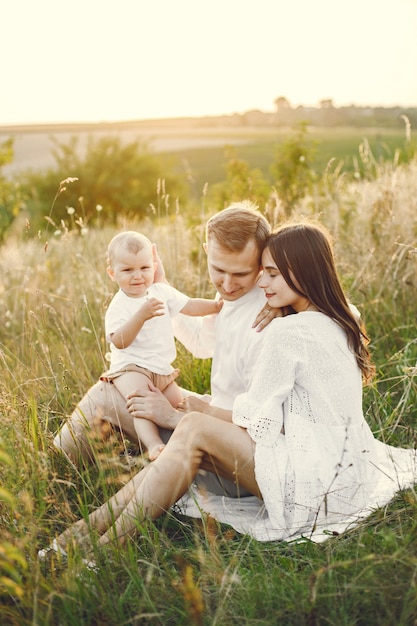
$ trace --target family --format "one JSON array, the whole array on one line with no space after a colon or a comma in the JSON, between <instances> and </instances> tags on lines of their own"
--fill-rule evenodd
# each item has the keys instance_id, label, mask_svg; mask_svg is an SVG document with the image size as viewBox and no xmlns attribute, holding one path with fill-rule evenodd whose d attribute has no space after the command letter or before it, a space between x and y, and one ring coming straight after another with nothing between
<instances>
[{"instance_id":1,"label":"family","mask_svg":"<svg viewBox=\"0 0 417 626\"><path fill-rule=\"evenodd\" d=\"M217 293L216 300L190 299L168 285L155 246L141 234L130 232L118 234L108 247L108 274L120 288L106 314L105 326L112 356L110 368L87 393L55 437L54 445L74 463L89 463L94 457L95 434L105 420L121 431L132 442L147 448L151 462L133 476L112 498L90 514L69 527L53 541L51 549L64 553L70 545L90 551L93 531L99 547L115 541L121 544L147 519L155 519L180 502L187 508L187 496L191 489L201 509L259 540L322 539L345 530L376 508L385 504L401 489L417 483L417 451L394 448L376 439L365 421L362 408L362 381L368 381L373 373L366 332L356 309L347 301L337 273L329 234L321 225L308 221L285 223L272 232L267 220L253 205L241 201L216 214L207 222L205 248L209 275ZM172 332L195 357L212 358L210 401L180 389L175 381L178 373L172 366L176 352Z\"/></svg>"}]
</instances>

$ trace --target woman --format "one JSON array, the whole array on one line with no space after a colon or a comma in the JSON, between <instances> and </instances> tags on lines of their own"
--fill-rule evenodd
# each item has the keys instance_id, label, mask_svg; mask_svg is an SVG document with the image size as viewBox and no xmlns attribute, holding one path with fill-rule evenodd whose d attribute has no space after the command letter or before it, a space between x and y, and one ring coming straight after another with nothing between
<instances>
[{"instance_id":1,"label":"woman","mask_svg":"<svg viewBox=\"0 0 417 626\"><path fill-rule=\"evenodd\" d=\"M259 285L264 291L270 305L284 313L270 324L257 365L255 377L248 392L238 397L231 412L199 404L206 413L194 411L184 415L168 443L163 455L135 476L108 502L91 514L87 520L81 520L59 536L54 548L63 551L69 540L88 542L89 529L94 528L99 534L98 546L117 539L121 542L146 518L155 519L167 510L187 492L198 470L205 469L233 480L264 502L265 512L247 522L245 529L260 540L286 539L345 529L349 523L370 512L368 508L386 503L400 487L412 485L417 475L415 450L396 449L375 440L362 415L362 378L368 380L374 373L367 347L367 338L344 294L338 277L328 235L320 226L305 223L283 225L270 238L262 255L263 273Z\"/></svg>"}]
</instances>

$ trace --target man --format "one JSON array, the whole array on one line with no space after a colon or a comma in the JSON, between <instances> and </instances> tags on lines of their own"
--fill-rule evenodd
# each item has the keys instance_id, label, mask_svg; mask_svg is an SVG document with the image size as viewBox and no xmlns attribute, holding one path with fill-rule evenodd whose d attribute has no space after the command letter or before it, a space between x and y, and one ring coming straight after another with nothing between
<instances>
[{"instance_id":1,"label":"man","mask_svg":"<svg viewBox=\"0 0 417 626\"><path fill-rule=\"evenodd\" d=\"M264 292L256 286L261 268L260 262L262 249L270 233L270 227L266 219L248 203L243 202L234 204L213 216L207 223L205 248L210 278L224 302L221 311L215 316L194 319L178 316L175 325L175 335L196 357L205 358L213 357L211 377L212 405L225 409L231 409L236 396L248 389L263 335L257 331L274 317L268 308L264 309L258 328L253 328L254 321L265 304ZM174 408L155 388L137 395L133 394L126 407L124 400L111 383L98 382L85 395L68 421L57 434L54 441L56 447L61 450L74 462L91 459L90 433L94 433L95 426L104 419L120 429L131 442L138 442L133 422L135 417L147 417L163 428L173 431L184 413Z\"/></svg>"}]
</instances>

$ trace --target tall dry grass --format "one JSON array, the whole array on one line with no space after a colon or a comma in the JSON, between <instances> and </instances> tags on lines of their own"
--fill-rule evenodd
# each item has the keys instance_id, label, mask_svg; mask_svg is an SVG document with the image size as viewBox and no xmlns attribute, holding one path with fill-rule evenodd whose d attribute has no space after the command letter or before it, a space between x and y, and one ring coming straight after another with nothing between
<instances>
[{"instance_id":1,"label":"tall dry grass","mask_svg":"<svg viewBox=\"0 0 417 626\"><path fill-rule=\"evenodd\" d=\"M115 289L105 273L105 249L116 229L104 227L81 234L69 224L59 235L46 235L22 243L21 237L10 237L2 247L0 262L0 305L3 315L0 342L2 373L0 384L0 500L0 622L5 625L156 624L412 624L417 612L416 492L401 493L394 503L370 517L355 530L322 545L258 544L206 519L199 523L167 516L160 521L143 525L137 538L122 551L112 550L101 558L99 574L84 571L76 554L65 564L57 558L44 567L36 561L36 551L73 520L92 509L127 479L133 470L119 457L120 441L114 436L99 456L97 465L80 472L52 450L52 436L83 394L105 367L104 310ZM377 179L349 181L330 169L322 187L299 207L299 213L319 216L335 235L338 265L351 300L359 306L372 338L371 346L378 371L375 383L364 392L365 414L377 436L392 443L410 446L416 444L417 180L417 161L403 167L393 163L379 166ZM174 219L159 213L157 221L140 223L120 222L117 228L139 228L156 241L171 283L191 295L211 294L202 249L203 223L210 213L203 202L200 215L190 220L178 210ZM178 358L184 383L204 392L209 385L209 362L197 362L181 349Z\"/></svg>"}]
</instances>

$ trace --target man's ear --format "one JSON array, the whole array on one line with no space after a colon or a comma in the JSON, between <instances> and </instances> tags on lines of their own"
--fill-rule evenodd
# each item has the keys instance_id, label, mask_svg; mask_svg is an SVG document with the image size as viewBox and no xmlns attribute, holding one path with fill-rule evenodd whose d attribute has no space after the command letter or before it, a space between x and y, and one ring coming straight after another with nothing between
<instances>
[{"instance_id":1,"label":"man's ear","mask_svg":"<svg viewBox=\"0 0 417 626\"><path fill-rule=\"evenodd\" d=\"M208 253L208 246L206 242L203 243L203 248L206 254Z\"/></svg>"},{"instance_id":2,"label":"man's ear","mask_svg":"<svg viewBox=\"0 0 417 626\"><path fill-rule=\"evenodd\" d=\"M114 271L112 267L110 266L108 266L107 269L107 273L109 277L110 277L112 281L115 281L114 275Z\"/></svg>"}]
</instances>

